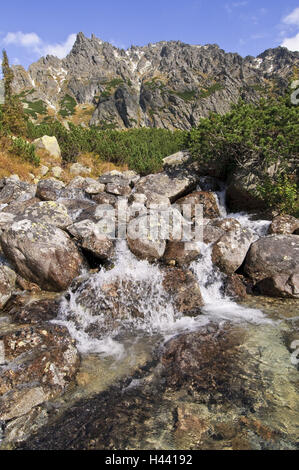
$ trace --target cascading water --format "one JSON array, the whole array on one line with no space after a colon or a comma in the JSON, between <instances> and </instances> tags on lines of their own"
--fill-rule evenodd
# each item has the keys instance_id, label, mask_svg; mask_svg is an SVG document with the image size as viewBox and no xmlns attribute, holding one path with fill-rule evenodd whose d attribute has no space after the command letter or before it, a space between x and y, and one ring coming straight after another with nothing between
<instances>
[{"instance_id":1,"label":"cascading water","mask_svg":"<svg viewBox=\"0 0 299 470\"><path fill-rule=\"evenodd\" d=\"M158 265L139 260L131 253L125 241L118 241L117 245L114 266L111 270L102 269L97 273L89 276L74 290L70 290L62 302L58 322L67 326L72 336L76 339L79 350L83 353L98 353L120 357L124 354L124 347L121 340L124 331L144 335L161 334L167 339L180 331L193 330L212 321L253 322L251 323L269 322L260 310L245 307L238 304L225 295L223 291L225 276L213 265L211 256L212 246L199 242L201 256L189 266L197 278L205 305L202 309L202 314L194 318L185 316L176 311L163 287L163 275ZM241 225L252 230L256 239L266 233L269 225L269 221L253 221L246 213L228 214L225 207L225 189L216 193L218 199L221 217L231 217L237 219Z\"/></svg>"}]
</instances>

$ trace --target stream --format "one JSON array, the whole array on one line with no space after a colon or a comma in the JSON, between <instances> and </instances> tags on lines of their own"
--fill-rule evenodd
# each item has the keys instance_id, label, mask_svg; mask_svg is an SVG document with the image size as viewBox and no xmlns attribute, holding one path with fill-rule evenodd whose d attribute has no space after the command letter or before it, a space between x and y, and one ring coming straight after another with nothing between
<instances>
[{"instance_id":1,"label":"stream","mask_svg":"<svg viewBox=\"0 0 299 470\"><path fill-rule=\"evenodd\" d=\"M298 447L299 423L298 366L294 360L292 343L299 338L298 301L249 296L245 301L237 303L224 293L224 276L211 262L211 246L199 242L201 256L189 266L198 280L204 302L201 315L191 317L178 314L168 301L163 288L161 272L157 265L139 260L130 252L125 241L118 241L114 266L84 277L76 289L70 288L61 302L59 316L54 322L66 326L77 343L82 358L75 384L71 386L66 394L48 404L47 419L33 435L19 446L23 449L261 449L294 449ZM232 217L254 233L255 240L267 233L270 221L253 219L245 213L227 214L224 202L226 194L223 190L217 194L222 217ZM111 299L106 296L107 288L116 284L123 309L130 315L108 321L104 311L109 311ZM201 386L195 385L194 380L198 373L196 366L200 366ZM128 283L134 283L133 299L128 296ZM175 340L177 353L166 349ZM186 350L182 352L179 337L184 337ZM169 356L178 362L167 367ZM193 363L189 354L194 354L198 364ZM136 308L143 316L134 314Z\"/></svg>"}]
</instances>

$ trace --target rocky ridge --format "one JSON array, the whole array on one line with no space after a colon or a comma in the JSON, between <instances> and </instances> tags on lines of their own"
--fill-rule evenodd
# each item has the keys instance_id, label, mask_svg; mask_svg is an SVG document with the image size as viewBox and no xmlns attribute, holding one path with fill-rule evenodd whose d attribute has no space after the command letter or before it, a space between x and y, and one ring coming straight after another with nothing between
<instances>
[{"instance_id":1,"label":"rocky ridge","mask_svg":"<svg viewBox=\"0 0 299 470\"><path fill-rule=\"evenodd\" d=\"M94 36L87 38L83 33L79 33L72 49L66 58L61 60L53 56L43 57L29 67L27 72L22 66L14 66L14 91L19 94L29 114L34 118L45 115L49 111L67 120L71 120L77 106L89 118L92 125L110 124L118 128L151 127L188 129L196 124L201 117L208 116L210 112L225 113L229 111L232 104L242 98L248 101L254 101L268 88L277 85L280 92L286 87L293 74L294 67L299 64L299 53L290 51L281 47L267 50L255 58L250 56L243 58L236 53L227 53L216 45L190 45L177 41L163 41L141 47L134 46L126 50L120 49Z\"/></svg>"}]
</instances>

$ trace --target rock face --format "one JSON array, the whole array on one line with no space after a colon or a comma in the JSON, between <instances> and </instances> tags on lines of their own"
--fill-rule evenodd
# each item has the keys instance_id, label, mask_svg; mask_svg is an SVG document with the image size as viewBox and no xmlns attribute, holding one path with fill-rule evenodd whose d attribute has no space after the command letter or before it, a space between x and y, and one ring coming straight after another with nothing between
<instances>
[{"instance_id":1,"label":"rock face","mask_svg":"<svg viewBox=\"0 0 299 470\"><path fill-rule=\"evenodd\" d=\"M280 47L268 50L256 58L252 57L243 58L235 53L226 53L216 45L190 45L177 41L164 41L142 47L133 46L127 50L119 49L94 36L87 38L80 32L71 51L65 59L60 60L52 56L48 56L31 65L27 72L20 66L14 67L14 90L19 93L28 90L23 99L26 105L34 100L39 99L56 110L62 109L68 111L64 104L66 100L74 99L74 105L88 104L93 106L92 124L110 123L121 128L145 126L152 127L188 129L197 124L200 118L208 116L210 112L224 113L229 111L232 103L237 103L240 97L250 102L258 99L269 82L279 79L281 87L286 87L295 67L299 61L299 54Z\"/></svg>"},{"instance_id":2,"label":"rock face","mask_svg":"<svg viewBox=\"0 0 299 470\"><path fill-rule=\"evenodd\" d=\"M46 136L36 139L33 143L36 148L45 150L53 157L57 160L59 161L61 158L61 151L59 145L55 136Z\"/></svg>"},{"instance_id":3,"label":"rock face","mask_svg":"<svg viewBox=\"0 0 299 470\"><path fill-rule=\"evenodd\" d=\"M247 275L256 283L259 290L262 294L281 297L288 297L299 298L299 243L297 235L272 235L264 237L253 243L247 256L244 270Z\"/></svg>"},{"instance_id":4,"label":"rock face","mask_svg":"<svg viewBox=\"0 0 299 470\"><path fill-rule=\"evenodd\" d=\"M285 234L283 235L292 234L298 234L299 236L299 219L296 218L288 215L280 215L276 217L275 217L272 222L269 228L269 234Z\"/></svg>"},{"instance_id":5,"label":"rock face","mask_svg":"<svg viewBox=\"0 0 299 470\"><path fill-rule=\"evenodd\" d=\"M13 223L11 227L2 234L0 239L2 248L5 255L12 263L20 275L29 281L36 283L46 290L61 291L67 288L71 281L78 275L82 259L76 247L67 234L53 225L25 219Z\"/></svg>"},{"instance_id":6,"label":"rock face","mask_svg":"<svg viewBox=\"0 0 299 470\"><path fill-rule=\"evenodd\" d=\"M0 366L0 420L5 421L25 415L34 407L64 392L77 370L79 363L79 357L73 341L70 337L66 328L55 325L43 324L39 326L23 327L0 336L0 343L2 347L5 364Z\"/></svg>"}]
</instances>

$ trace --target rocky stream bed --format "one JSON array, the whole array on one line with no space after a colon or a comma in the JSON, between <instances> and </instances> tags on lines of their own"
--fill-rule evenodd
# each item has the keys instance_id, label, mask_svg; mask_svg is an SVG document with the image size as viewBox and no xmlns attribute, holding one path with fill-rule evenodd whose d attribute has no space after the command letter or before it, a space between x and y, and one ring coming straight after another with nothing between
<instances>
[{"instance_id":1,"label":"rocky stream bed","mask_svg":"<svg viewBox=\"0 0 299 470\"><path fill-rule=\"evenodd\" d=\"M226 205L226 188L222 181L198 173L183 153L166 159L163 172L145 177L129 172L110 172L95 180L79 176L66 185L52 178L30 185L11 177L0 181L0 240L2 249L0 272L0 449L297 449L299 420L298 392L299 306L299 221L291 216L238 213ZM175 239L155 240L148 237L134 238L131 231L123 240L112 240L109 225L104 235L100 229L105 212L119 227L120 219L113 211L119 201L125 201L130 207L129 226L147 215L150 205L154 203L161 209L173 208L171 223L174 228L184 204L203 204L202 240L191 243ZM195 221L191 210L190 223Z\"/></svg>"}]
</instances>

